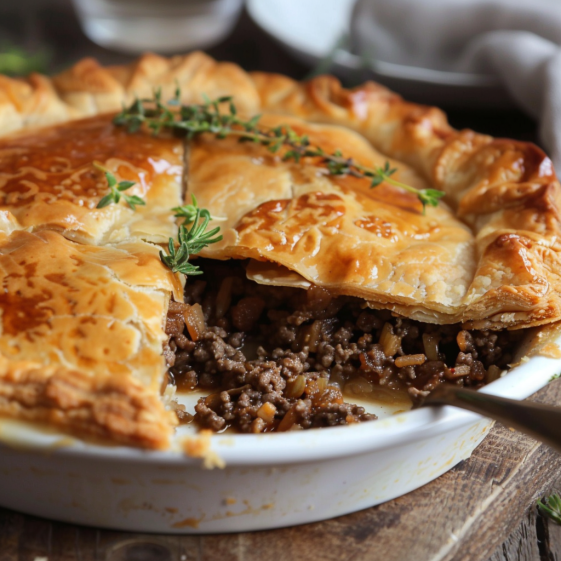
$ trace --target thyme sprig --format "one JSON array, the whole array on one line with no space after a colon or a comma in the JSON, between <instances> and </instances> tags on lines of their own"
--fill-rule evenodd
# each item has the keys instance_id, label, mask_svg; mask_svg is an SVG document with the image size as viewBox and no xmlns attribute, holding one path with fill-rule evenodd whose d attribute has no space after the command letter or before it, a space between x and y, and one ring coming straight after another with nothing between
<instances>
[{"instance_id":1,"label":"thyme sprig","mask_svg":"<svg viewBox=\"0 0 561 561\"><path fill-rule=\"evenodd\" d=\"M160 250L160 258L164 264L170 268L173 273L180 273L191 276L203 274L199 267L189 262L190 256L199 252L210 244L216 243L222 240L222 236L218 236L219 227L206 231L211 218L209 210L199 208L196 199L192 195L192 204L174 208L175 216L186 219L179 227L178 236L178 246L176 250L174 238L169 238L168 247L168 254Z\"/></svg>"},{"instance_id":2,"label":"thyme sprig","mask_svg":"<svg viewBox=\"0 0 561 561\"><path fill-rule=\"evenodd\" d=\"M172 208L175 213L174 216L177 218L184 218L184 224L189 224L194 222L197 214L197 210L200 210L200 216L204 218L204 217L208 216L209 220L213 220L209 212L207 209L199 209L197 200L193 194L191 194L192 203Z\"/></svg>"},{"instance_id":3,"label":"thyme sprig","mask_svg":"<svg viewBox=\"0 0 561 561\"><path fill-rule=\"evenodd\" d=\"M538 501L537 505L541 513L542 513L556 523L561 525L561 497L557 494L553 494L543 500L545 502Z\"/></svg>"},{"instance_id":4,"label":"thyme sprig","mask_svg":"<svg viewBox=\"0 0 561 561\"><path fill-rule=\"evenodd\" d=\"M360 164L352 158L345 157L339 149L330 154L318 146L312 145L307 135L299 135L290 126L284 125L272 128L259 127L260 114L248 120L239 117L232 96L225 96L212 100L205 96L203 104L184 104L180 103L181 91L177 88L173 99L164 104L160 90L156 90L152 99L137 99L128 108L124 108L114 119L114 123L119 126L125 126L129 132L137 132L144 124L157 135L164 129L169 129L188 138L192 138L203 133L211 133L220 139L230 136L238 137L240 142L252 142L265 146L273 154L284 148L283 160L292 160L298 163L305 158L313 158L326 167L330 174L337 176L350 176L367 179L372 189L385 182L416 195L423 206L424 213L426 206L436 206L444 193L435 189L416 189L391 177L396 171L387 161L383 167L368 167ZM228 112L221 112L220 107L224 104L228 104Z\"/></svg>"},{"instance_id":5,"label":"thyme sprig","mask_svg":"<svg viewBox=\"0 0 561 561\"><path fill-rule=\"evenodd\" d=\"M133 181L123 181L117 182L116 176L99 163L93 163L94 167L104 173L106 178L110 192L102 198L98 203L96 208L100 209L112 204L118 204L122 197L134 212L137 206L144 206L146 203L142 198L136 195L127 195L123 192L134 186L137 183Z\"/></svg>"}]
</instances>

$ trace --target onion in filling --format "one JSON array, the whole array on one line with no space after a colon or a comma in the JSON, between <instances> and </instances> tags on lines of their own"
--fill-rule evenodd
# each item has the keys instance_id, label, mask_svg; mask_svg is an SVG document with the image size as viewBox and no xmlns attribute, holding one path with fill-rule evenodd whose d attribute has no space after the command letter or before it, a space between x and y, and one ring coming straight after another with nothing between
<instances>
[{"instance_id":1,"label":"onion in filling","mask_svg":"<svg viewBox=\"0 0 561 561\"><path fill-rule=\"evenodd\" d=\"M194 418L186 414L185 420L214 431L230 428L245 433L296 430L333 426L373 420L377 417L345 399L347 395L366 396L376 387L408 393L413 402L420 399L442 382L477 388L496 379L512 360L516 344L523 336L522 331L466 331L459 325L433 325L397 316L388 311L365 308L363 301L355 297L334 296L324 289L313 286L307 289L260 285L247 279L243 261L219 261L198 259L203 275L187 282L184 303L171 302L165 329L170 339L164 350L169 367L169 380L183 390L201 389L211 393L197 402Z\"/></svg>"}]
</instances>

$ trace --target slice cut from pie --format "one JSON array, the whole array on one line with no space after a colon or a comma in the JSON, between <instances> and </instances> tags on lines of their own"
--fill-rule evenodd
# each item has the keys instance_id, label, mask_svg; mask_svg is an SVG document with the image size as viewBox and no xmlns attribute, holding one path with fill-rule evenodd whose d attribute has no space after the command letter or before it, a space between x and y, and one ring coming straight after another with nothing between
<instances>
[{"instance_id":1,"label":"slice cut from pie","mask_svg":"<svg viewBox=\"0 0 561 561\"><path fill-rule=\"evenodd\" d=\"M0 352L3 373L0 377L0 408L29 420L48 420L69 428L77 421L79 430L100 436L108 436L114 428L116 440L158 447L167 445L171 425L158 420L155 428L144 435L134 426L137 421L145 425L146 418L168 417L158 397L165 365L161 350L167 339L161 325L171 298L181 299L182 284L159 260L157 247L143 242L129 242L103 247L81 244L68 240L57 232L48 230L32 233L19 230L5 237L0 243L0 278L3 290L0 296L1 325Z\"/></svg>"},{"instance_id":2,"label":"slice cut from pie","mask_svg":"<svg viewBox=\"0 0 561 561\"><path fill-rule=\"evenodd\" d=\"M218 429L231 411L240 411L239 426L251 432L353 422L366 418L358 409L346 405L328 380L370 387L395 381L424 380L420 391L444 377L481 384L497 376L500 343L509 339L502 329L520 330L561 320L559 221L560 187L548 158L534 145L451 129L441 111L409 103L375 83L347 91L332 77L319 77L303 85L278 75L249 74L229 63L217 63L202 53L167 59L148 54L129 66L105 68L87 59L55 78L0 79L0 257L0 415L55 425L75 433L148 448L167 448L176 420L159 399L169 365L174 375L227 392L200 404L208 426ZM163 100L173 97L177 87L185 104L231 95L243 119L261 114L260 127L288 126L330 154L338 150L362 165L396 167L399 181L417 189L438 188L447 194L438 207L423 209L416 196L384 182L373 190L359 177L333 175L315 160L288 161L261 146L206 134L190 140L141 128L133 133L112 123L122 105L160 93ZM192 194L217 222L224 240L204 249L205 281L188 281L184 303L183 280L160 260L161 247L178 234L173 208L191 201ZM119 181L135 182L128 192L145 202L133 209L125 200L97 208L109 189L105 169ZM261 325L263 334L278 324L279 333L270 337L285 347L270 352L258 347L254 358L246 344ZM301 413L309 404L320 411L316 417Z\"/></svg>"}]
</instances>

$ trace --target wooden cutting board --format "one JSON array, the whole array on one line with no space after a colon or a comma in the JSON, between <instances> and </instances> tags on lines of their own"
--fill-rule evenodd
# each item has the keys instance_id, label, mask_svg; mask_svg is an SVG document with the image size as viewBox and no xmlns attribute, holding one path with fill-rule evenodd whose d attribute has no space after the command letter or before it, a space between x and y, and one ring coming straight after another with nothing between
<instances>
[{"instance_id":1,"label":"wooden cutting board","mask_svg":"<svg viewBox=\"0 0 561 561\"><path fill-rule=\"evenodd\" d=\"M561 463L557 454L545 446L497 424L470 458L428 485L395 500L357 513L319 523L272 531L202 536L158 536L91 529L46 521L0 509L0 561L242 561L377 561L485 561L492 555L492 561L556 559L550 551L544 558L543 548L548 535L536 535L536 511L532 509L520 533L511 535L530 508L561 479ZM561 380L549 384L532 398L537 401L561 405ZM554 531L552 542L561 542L561 533ZM510 535L510 542L497 550ZM537 538L543 542L539 552Z\"/></svg>"}]
</instances>

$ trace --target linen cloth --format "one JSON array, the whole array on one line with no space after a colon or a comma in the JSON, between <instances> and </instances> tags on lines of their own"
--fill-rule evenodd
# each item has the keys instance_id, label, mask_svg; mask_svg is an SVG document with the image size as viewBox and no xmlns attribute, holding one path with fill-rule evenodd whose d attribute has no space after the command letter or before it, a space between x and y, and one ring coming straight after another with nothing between
<instances>
[{"instance_id":1,"label":"linen cloth","mask_svg":"<svg viewBox=\"0 0 561 561\"><path fill-rule=\"evenodd\" d=\"M499 78L519 105L540 122L540 137L556 167L561 171L561 0L357 0L352 16L351 33L354 50L386 62L446 71L492 74Z\"/></svg>"}]
</instances>

